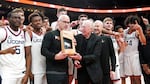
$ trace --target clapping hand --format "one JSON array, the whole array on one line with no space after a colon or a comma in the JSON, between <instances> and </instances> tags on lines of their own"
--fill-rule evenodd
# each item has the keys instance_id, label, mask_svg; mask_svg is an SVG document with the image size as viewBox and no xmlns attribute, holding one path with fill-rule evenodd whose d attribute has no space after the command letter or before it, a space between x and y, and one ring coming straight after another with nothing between
<instances>
[{"instance_id":1,"label":"clapping hand","mask_svg":"<svg viewBox=\"0 0 150 84\"><path fill-rule=\"evenodd\" d=\"M149 23L148 19L143 17L144 16L141 16L142 20L145 25L148 25Z\"/></svg>"}]
</instances>

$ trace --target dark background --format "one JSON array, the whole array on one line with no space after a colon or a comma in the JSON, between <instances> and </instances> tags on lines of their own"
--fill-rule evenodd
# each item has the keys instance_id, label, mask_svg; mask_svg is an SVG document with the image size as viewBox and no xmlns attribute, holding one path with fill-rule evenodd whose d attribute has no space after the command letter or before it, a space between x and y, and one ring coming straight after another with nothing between
<instances>
[{"instance_id":1,"label":"dark background","mask_svg":"<svg viewBox=\"0 0 150 84\"><path fill-rule=\"evenodd\" d=\"M150 1L148 0L32 0L34 1L38 1L48 3L50 4L61 5L72 7L83 8L102 9L119 9L124 8L124 9L128 8L145 7L150 7ZM57 9L41 7L38 6L28 5L17 3L7 2L4 0L0 0L0 19L3 15L4 16L6 20L6 17L8 12L17 7L22 7L25 12L25 18L26 16L25 24L28 24L27 18L29 14L33 12L33 11L37 9L38 10L45 14L46 16L50 18L50 22L57 20L56 13L56 11ZM86 13L83 14L86 14L91 18L95 20L99 19L102 20L106 17L108 16L113 18L115 21L115 25L117 25L119 24L123 26L124 24L123 25L124 20L128 15L133 14L140 16L143 16L149 19L150 19L150 9L149 11L139 12L129 13L119 14L104 14ZM76 20L79 15L83 13L77 12L74 12L68 11L68 14L71 18L71 20Z\"/></svg>"}]
</instances>

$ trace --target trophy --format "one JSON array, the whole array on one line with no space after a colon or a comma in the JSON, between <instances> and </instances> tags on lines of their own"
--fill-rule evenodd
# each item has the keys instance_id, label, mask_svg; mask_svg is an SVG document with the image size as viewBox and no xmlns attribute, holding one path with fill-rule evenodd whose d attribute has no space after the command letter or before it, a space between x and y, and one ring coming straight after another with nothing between
<instances>
[{"instance_id":1,"label":"trophy","mask_svg":"<svg viewBox=\"0 0 150 84\"><path fill-rule=\"evenodd\" d=\"M68 54L68 55L72 55L75 54L75 50L74 37L72 32L70 31L66 31L64 30L60 32L61 36L60 34L61 40L61 47L62 51Z\"/></svg>"}]
</instances>

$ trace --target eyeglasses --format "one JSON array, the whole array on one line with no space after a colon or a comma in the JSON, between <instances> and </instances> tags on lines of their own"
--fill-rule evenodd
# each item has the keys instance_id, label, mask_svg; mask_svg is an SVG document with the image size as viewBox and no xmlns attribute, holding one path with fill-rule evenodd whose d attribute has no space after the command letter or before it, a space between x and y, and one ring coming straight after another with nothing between
<instances>
[{"instance_id":1,"label":"eyeglasses","mask_svg":"<svg viewBox=\"0 0 150 84\"><path fill-rule=\"evenodd\" d=\"M69 21L62 21L62 20L60 21L67 24L71 24L70 23Z\"/></svg>"}]
</instances>

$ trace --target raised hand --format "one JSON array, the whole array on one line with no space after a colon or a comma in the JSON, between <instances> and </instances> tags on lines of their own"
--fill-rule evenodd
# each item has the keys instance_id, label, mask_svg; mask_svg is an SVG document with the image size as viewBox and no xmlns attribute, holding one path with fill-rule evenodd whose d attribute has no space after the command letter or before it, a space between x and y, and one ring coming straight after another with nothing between
<instances>
[{"instance_id":1,"label":"raised hand","mask_svg":"<svg viewBox=\"0 0 150 84\"><path fill-rule=\"evenodd\" d=\"M145 25L148 25L149 23L148 19L143 17L144 16L141 16L142 20Z\"/></svg>"},{"instance_id":2,"label":"raised hand","mask_svg":"<svg viewBox=\"0 0 150 84\"><path fill-rule=\"evenodd\" d=\"M77 19L76 21L72 21L70 25L72 27L74 27L79 24Z\"/></svg>"},{"instance_id":3,"label":"raised hand","mask_svg":"<svg viewBox=\"0 0 150 84\"><path fill-rule=\"evenodd\" d=\"M142 29L142 28L137 21L136 19L135 22L135 26L134 24L133 29L138 30Z\"/></svg>"}]
</instances>

